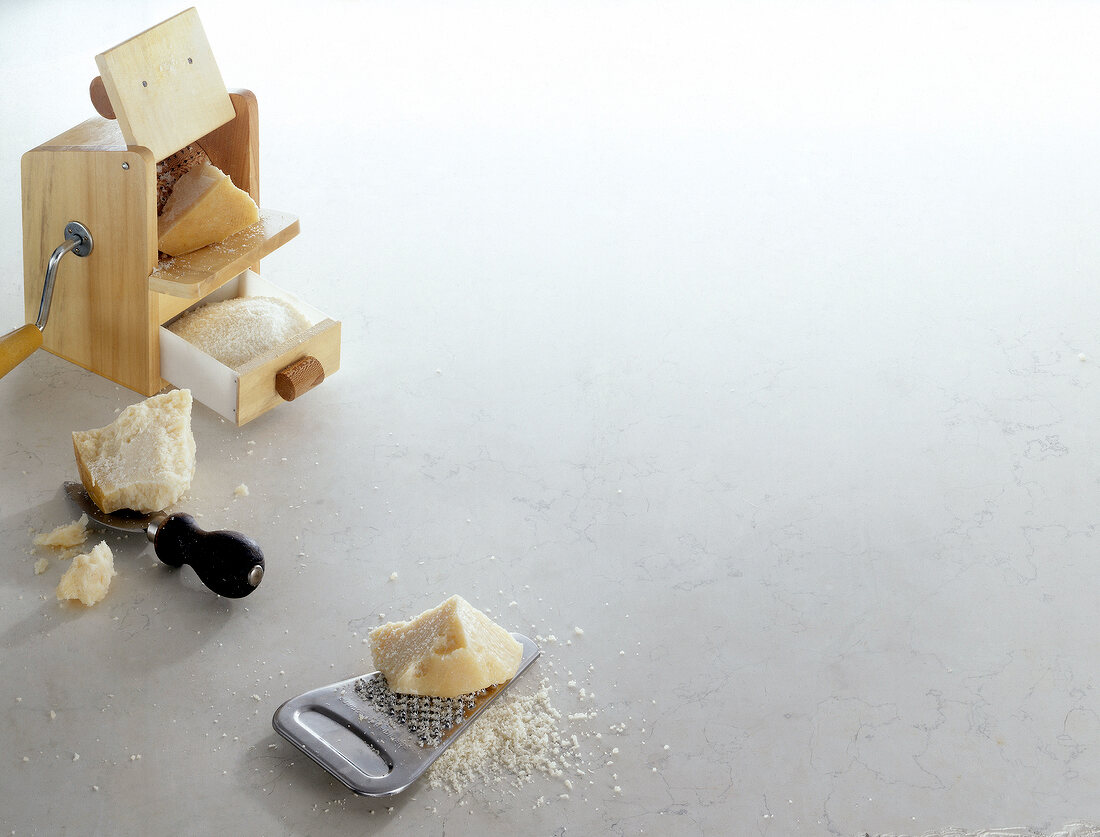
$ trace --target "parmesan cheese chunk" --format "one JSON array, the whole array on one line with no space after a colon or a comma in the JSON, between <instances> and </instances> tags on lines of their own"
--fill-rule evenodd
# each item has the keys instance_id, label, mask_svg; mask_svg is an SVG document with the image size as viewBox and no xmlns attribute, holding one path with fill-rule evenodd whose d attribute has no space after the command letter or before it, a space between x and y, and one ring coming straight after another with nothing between
<instances>
[{"instance_id":1,"label":"parmesan cheese chunk","mask_svg":"<svg viewBox=\"0 0 1100 837\"><path fill-rule=\"evenodd\" d=\"M60 549L74 548L83 544L87 538L87 528L88 519L86 514L82 514L79 519L70 523L60 525L48 533L34 536L33 542L36 547L52 547Z\"/></svg>"},{"instance_id":2,"label":"parmesan cheese chunk","mask_svg":"<svg viewBox=\"0 0 1100 837\"><path fill-rule=\"evenodd\" d=\"M125 508L148 513L165 509L180 498L188 489L194 474L196 446L191 427L192 396L189 390L172 390L125 408L113 423L100 429L73 432L73 444L81 479L91 498L106 513Z\"/></svg>"},{"instance_id":3,"label":"parmesan cheese chunk","mask_svg":"<svg viewBox=\"0 0 1100 837\"><path fill-rule=\"evenodd\" d=\"M258 208L250 195L235 186L229 176L207 161L182 175L174 185L158 221L158 250L172 256L181 255L220 241L258 221L259 215Z\"/></svg>"},{"instance_id":4,"label":"parmesan cheese chunk","mask_svg":"<svg viewBox=\"0 0 1100 837\"><path fill-rule=\"evenodd\" d=\"M503 628L459 596L453 596L444 602L409 621L388 623L373 630L368 637L375 666L382 672L390 689L398 693L445 697L453 697L474 692L511 679L518 669L523 647Z\"/></svg>"},{"instance_id":5,"label":"parmesan cheese chunk","mask_svg":"<svg viewBox=\"0 0 1100 837\"><path fill-rule=\"evenodd\" d=\"M62 577L57 587L56 594L58 600L78 600L87 606L95 605L106 596L112 579L116 574L113 565L113 555L106 541L102 541L88 553L75 556L72 564Z\"/></svg>"}]
</instances>

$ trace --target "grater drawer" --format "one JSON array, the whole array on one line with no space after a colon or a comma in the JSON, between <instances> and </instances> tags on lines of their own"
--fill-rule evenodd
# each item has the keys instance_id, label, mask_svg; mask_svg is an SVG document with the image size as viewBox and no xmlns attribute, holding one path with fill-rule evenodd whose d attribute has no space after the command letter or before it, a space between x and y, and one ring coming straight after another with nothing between
<instances>
[{"instance_id":1,"label":"grater drawer","mask_svg":"<svg viewBox=\"0 0 1100 837\"><path fill-rule=\"evenodd\" d=\"M244 296L274 296L288 301L305 314L312 325L292 342L252 361L239 369L231 369L172 332L162 325L159 330L160 350L160 373L164 381L177 387L190 389L196 399L239 426L284 403L276 388L276 375L304 357L317 359L326 379L339 369L341 324L250 270L246 270L193 306Z\"/></svg>"}]
</instances>

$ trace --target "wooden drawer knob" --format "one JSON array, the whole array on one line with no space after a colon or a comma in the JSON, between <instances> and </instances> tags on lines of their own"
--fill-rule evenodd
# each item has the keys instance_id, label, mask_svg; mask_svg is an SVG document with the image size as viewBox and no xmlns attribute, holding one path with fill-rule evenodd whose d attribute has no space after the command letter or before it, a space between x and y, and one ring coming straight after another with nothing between
<instances>
[{"instance_id":1,"label":"wooden drawer knob","mask_svg":"<svg viewBox=\"0 0 1100 837\"><path fill-rule=\"evenodd\" d=\"M275 376L275 390L280 397L287 401L292 401L318 385L324 380L325 375L323 367L319 360L312 356L305 356L283 368Z\"/></svg>"}]
</instances>

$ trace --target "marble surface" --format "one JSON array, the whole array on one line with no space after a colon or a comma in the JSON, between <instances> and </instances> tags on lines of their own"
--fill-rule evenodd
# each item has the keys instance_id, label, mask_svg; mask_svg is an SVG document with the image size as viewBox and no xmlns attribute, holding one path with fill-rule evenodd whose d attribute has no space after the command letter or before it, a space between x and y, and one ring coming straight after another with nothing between
<instances>
[{"instance_id":1,"label":"marble surface","mask_svg":"<svg viewBox=\"0 0 1100 837\"><path fill-rule=\"evenodd\" d=\"M1100 816L1097 553L1100 276L1100 8L1085 3L319 3L265 3L262 23L236 1L198 7L228 86L252 88L261 103L261 204L300 215L303 233L264 261L263 274L343 322L342 369L316 391L239 429L196 405L197 475L184 505L205 525L255 534L270 568L256 595L234 602L213 598L187 571L168 571L139 537L108 536L119 573L105 602L91 609L59 604L53 594L64 560L35 576L30 534L73 519L59 486L75 474L69 431L105 424L137 395L41 351L0 382L0 828L10 834L513 834L832 835L955 833L1084 833ZM510 628L539 637L544 654L519 690L548 683L564 736L578 735L586 766L571 788L538 773L523 787L475 787L461 795L421 785L389 801L351 795L272 732L271 714L292 695L369 670L364 633L381 620L406 617L459 592ZM86 95L96 54L181 9L166 2L14 2L0 9L0 329L23 323L19 155L92 114Z\"/></svg>"}]
</instances>

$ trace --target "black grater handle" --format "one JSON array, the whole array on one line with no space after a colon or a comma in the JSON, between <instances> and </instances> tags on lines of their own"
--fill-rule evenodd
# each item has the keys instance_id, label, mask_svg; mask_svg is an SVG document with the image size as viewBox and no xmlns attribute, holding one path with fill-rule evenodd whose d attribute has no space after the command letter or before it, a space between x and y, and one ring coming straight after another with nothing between
<instances>
[{"instance_id":1,"label":"black grater handle","mask_svg":"<svg viewBox=\"0 0 1100 837\"><path fill-rule=\"evenodd\" d=\"M205 585L219 595L231 598L241 598L253 592L263 578L265 562L262 552L254 540L238 532L222 530L208 532L201 529L190 514L177 513L150 527L149 535L157 555L166 564L176 567L186 564L190 565Z\"/></svg>"}]
</instances>

